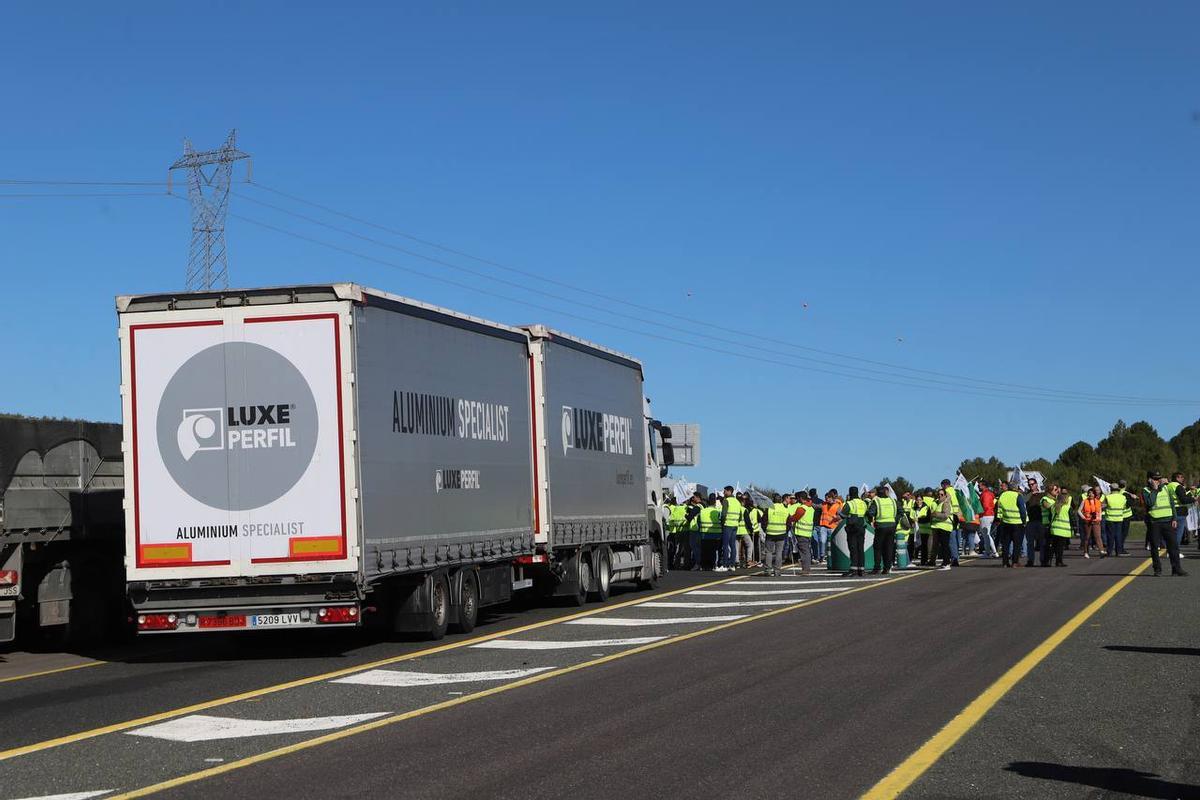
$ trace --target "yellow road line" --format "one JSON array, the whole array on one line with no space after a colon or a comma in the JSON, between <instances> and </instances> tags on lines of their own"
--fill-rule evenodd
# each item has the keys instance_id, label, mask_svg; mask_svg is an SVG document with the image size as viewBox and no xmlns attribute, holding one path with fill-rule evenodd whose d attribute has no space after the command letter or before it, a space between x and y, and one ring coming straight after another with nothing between
<instances>
[{"instance_id":1,"label":"yellow road line","mask_svg":"<svg viewBox=\"0 0 1200 800\"><path fill-rule=\"evenodd\" d=\"M564 622L728 582L744 576L734 576L722 579L610 605L606 605L564 616L481 635L462 641L439 645L409 653L399 655L222 697L182 707L1 751L0 761L6 760L107 734L121 731L225 705L400 662L457 649L493 639L537 629Z\"/></svg>"},{"instance_id":2,"label":"yellow road line","mask_svg":"<svg viewBox=\"0 0 1200 800\"><path fill-rule=\"evenodd\" d=\"M1079 628L1137 576L1147 569L1151 562L1146 560L1086 606L1001 676L921 747L862 796L862 800L888 800L898 797L966 734L1006 694L1075 631Z\"/></svg>"},{"instance_id":3,"label":"yellow road line","mask_svg":"<svg viewBox=\"0 0 1200 800\"><path fill-rule=\"evenodd\" d=\"M512 682L410 711L385 717L331 733L181 776L127 792L109 796L105 800L125 800L142 797L247 767L290 754L468 703L638 654L697 638L748 623L772 617L856 593L875 589L928 573L917 572L903 575L891 580L878 582L804 601L788 606L643 645L578 664L541 673Z\"/></svg>"},{"instance_id":4,"label":"yellow road line","mask_svg":"<svg viewBox=\"0 0 1200 800\"><path fill-rule=\"evenodd\" d=\"M109 662L101 661L92 661L89 662L34 672L10 677L0 678L0 684L70 671L107 664Z\"/></svg>"}]
</instances>

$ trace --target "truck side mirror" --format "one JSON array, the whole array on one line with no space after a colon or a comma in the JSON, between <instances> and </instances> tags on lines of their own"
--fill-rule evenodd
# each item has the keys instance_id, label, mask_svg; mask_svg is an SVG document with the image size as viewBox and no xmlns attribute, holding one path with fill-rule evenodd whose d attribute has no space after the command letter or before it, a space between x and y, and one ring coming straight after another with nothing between
<instances>
[{"instance_id":1,"label":"truck side mirror","mask_svg":"<svg viewBox=\"0 0 1200 800\"><path fill-rule=\"evenodd\" d=\"M668 426L659 426L660 438L663 440L667 440L672 438L672 429Z\"/></svg>"},{"instance_id":2,"label":"truck side mirror","mask_svg":"<svg viewBox=\"0 0 1200 800\"><path fill-rule=\"evenodd\" d=\"M672 466L675 462L673 447L669 442L663 442L661 447L662 453L662 464L665 466Z\"/></svg>"}]
</instances>

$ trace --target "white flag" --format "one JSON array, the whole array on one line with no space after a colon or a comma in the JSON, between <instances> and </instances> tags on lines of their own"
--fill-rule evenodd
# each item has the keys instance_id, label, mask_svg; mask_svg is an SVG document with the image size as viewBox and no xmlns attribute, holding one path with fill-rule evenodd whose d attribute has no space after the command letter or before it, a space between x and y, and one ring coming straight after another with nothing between
<instances>
[{"instance_id":1,"label":"white flag","mask_svg":"<svg viewBox=\"0 0 1200 800\"><path fill-rule=\"evenodd\" d=\"M1093 477L1098 487L1104 496L1112 493L1112 487L1110 483L1094 475Z\"/></svg>"}]
</instances>

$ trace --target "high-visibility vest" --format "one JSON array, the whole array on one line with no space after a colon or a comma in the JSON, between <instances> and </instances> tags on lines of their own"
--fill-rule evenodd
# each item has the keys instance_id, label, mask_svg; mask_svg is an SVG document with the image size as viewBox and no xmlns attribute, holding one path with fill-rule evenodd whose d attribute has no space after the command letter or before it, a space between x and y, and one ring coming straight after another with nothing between
<instances>
[{"instance_id":1,"label":"high-visibility vest","mask_svg":"<svg viewBox=\"0 0 1200 800\"><path fill-rule=\"evenodd\" d=\"M961 512L958 499L957 491L952 486L946 489L947 496L951 503L952 512L955 517L961 516Z\"/></svg>"},{"instance_id":2,"label":"high-visibility vest","mask_svg":"<svg viewBox=\"0 0 1200 800\"><path fill-rule=\"evenodd\" d=\"M1054 498L1047 494L1045 494L1040 498L1039 505L1041 512L1041 520L1044 527L1051 523L1052 512L1052 508L1054 504Z\"/></svg>"},{"instance_id":3,"label":"high-visibility vest","mask_svg":"<svg viewBox=\"0 0 1200 800\"><path fill-rule=\"evenodd\" d=\"M729 527L739 527L744 524L743 519L744 508L738 499L732 496L724 498L726 509L726 514L724 526Z\"/></svg>"},{"instance_id":4,"label":"high-visibility vest","mask_svg":"<svg viewBox=\"0 0 1200 800\"><path fill-rule=\"evenodd\" d=\"M719 506L712 506L702 510L699 517L700 523L700 530L702 535L712 536L721 534L721 524L720 520L721 510Z\"/></svg>"},{"instance_id":5,"label":"high-visibility vest","mask_svg":"<svg viewBox=\"0 0 1200 800\"><path fill-rule=\"evenodd\" d=\"M739 530L739 535L753 535L762 529L761 523L762 511L756 507L752 507L748 509L748 514L744 514L742 525ZM746 525L746 517L749 516L749 529Z\"/></svg>"},{"instance_id":6,"label":"high-visibility vest","mask_svg":"<svg viewBox=\"0 0 1200 800\"><path fill-rule=\"evenodd\" d=\"M788 519L790 515L788 507L780 503L776 503L769 507L766 512L767 518L766 535L770 537L777 537L786 535L788 523Z\"/></svg>"},{"instance_id":7,"label":"high-visibility vest","mask_svg":"<svg viewBox=\"0 0 1200 800\"><path fill-rule=\"evenodd\" d=\"M1176 513L1179 515L1186 515L1188 503L1187 498L1182 495L1186 493L1180 491L1182 484L1172 481L1167 484L1167 488L1171 493L1171 497L1175 500Z\"/></svg>"},{"instance_id":8,"label":"high-visibility vest","mask_svg":"<svg viewBox=\"0 0 1200 800\"><path fill-rule=\"evenodd\" d=\"M924 509L923 514L925 519L932 519L932 515L937 510L938 505L934 497L924 496L921 498Z\"/></svg>"},{"instance_id":9,"label":"high-visibility vest","mask_svg":"<svg viewBox=\"0 0 1200 800\"><path fill-rule=\"evenodd\" d=\"M683 529L683 525L687 510L685 506L675 505L668 505L669 513L668 530L673 533L679 532Z\"/></svg>"},{"instance_id":10,"label":"high-visibility vest","mask_svg":"<svg viewBox=\"0 0 1200 800\"><path fill-rule=\"evenodd\" d=\"M906 533L911 530L916 518L915 504L915 500L902 500L901 505L903 513L899 516L898 523L898 530Z\"/></svg>"},{"instance_id":11,"label":"high-visibility vest","mask_svg":"<svg viewBox=\"0 0 1200 800\"><path fill-rule=\"evenodd\" d=\"M897 521L897 508L896 501L889 497L876 497L874 501L876 506L875 517L875 523L884 525L893 524Z\"/></svg>"},{"instance_id":12,"label":"high-visibility vest","mask_svg":"<svg viewBox=\"0 0 1200 800\"><path fill-rule=\"evenodd\" d=\"M1118 491L1105 495L1102 500L1103 511L1105 520L1111 522L1121 521L1128 506L1128 501L1126 497L1123 493Z\"/></svg>"},{"instance_id":13,"label":"high-visibility vest","mask_svg":"<svg viewBox=\"0 0 1200 800\"><path fill-rule=\"evenodd\" d=\"M839 520L839 513L842 506L842 502L838 500L822 503L821 526L831 529L835 528L838 524Z\"/></svg>"},{"instance_id":14,"label":"high-visibility vest","mask_svg":"<svg viewBox=\"0 0 1200 800\"><path fill-rule=\"evenodd\" d=\"M1154 497L1154 504L1149 508L1148 513L1151 518L1156 519L1164 519L1173 517L1175 513L1172 503L1169 485L1160 487Z\"/></svg>"},{"instance_id":15,"label":"high-visibility vest","mask_svg":"<svg viewBox=\"0 0 1200 800\"><path fill-rule=\"evenodd\" d=\"M1052 519L1050 525L1050 530L1051 534L1056 536L1070 538L1072 534L1070 517L1071 503L1071 499L1069 495L1064 495L1065 499L1061 505L1056 505L1052 510ZM1053 501L1057 504L1057 499Z\"/></svg>"},{"instance_id":16,"label":"high-visibility vest","mask_svg":"<svg viewBox=\"0 0 1200 800\"><path fill-rule=\"evenodd\" d=\"M953 505L951 505L951 515L948 519L942 520L934 520L931 527L938 530L949 531L953 531ZM933 513L942 514L942 506L935 501L931 511L931 517Z\"/></svg>"},{"instance_id":17,"label":"high-visibility vest","mask_svg":"<svg viewBox=\"0 0 1200 800\"><path fill-rule=\"evenodd\" d=\"M1018 492L1010 489L1002 492L996 502L999 518L1002 523L1019 525L1023 524L1019 503L1020 496Z\"/></svg>"},{"instance_id":18,"label":"high-visibility vest","mask_svg":"<svg viewBox=\"0 0 1200 800\"><path fill-rule=\"evenodd\" d=\"M816 507L811 505L804 505L805 511L803 516L793 524L793 530L796 535L802 537L811 538L816 521ZM793 515L797 509L795 505L789 509Z\"/></svg>"},{"instance_id":19,"label":"high-visibility vest","mask_svg":"<svg viewBox=\"0 0 1200 800\"><path fill-rule=\"evenodd\" d=\"M852 518L864 519L867 511L867 503L860 498L854 498L849 500L845 504L849 519Z\"/></svg>"}]
</instances>

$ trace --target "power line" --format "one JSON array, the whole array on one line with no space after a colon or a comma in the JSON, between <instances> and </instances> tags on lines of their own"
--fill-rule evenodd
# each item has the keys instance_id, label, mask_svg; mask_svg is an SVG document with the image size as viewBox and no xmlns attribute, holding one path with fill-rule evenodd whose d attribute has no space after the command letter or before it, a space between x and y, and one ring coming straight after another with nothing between
<instances>
[{"instance_id":1,"label":"power line","mask_svg":"<svg viewBox=\"0 0 1200 800\"><path fill-rule=\"evenodd\" d=\"M745 331L706 323L706 327L755 339L753 345L607 309L605 313L683 333L758 351L834 367L831 371L807 365L792 364L799 368L861 380L1005 399L1041 400L1101 405L1196 405L1187 400L1081 392L982 379L879 361L806 346ZM490 260L382 225L262 184L247 182L252 186L372 228L430 247L533 279L645 311L695 324L690 318ZM240 220L361 258L495 297L640 335L700 348L705 346L638 330L501 295L360 253L239 215L233 215ZM526 291L569 302L575 299L537 289L354 232L238 192L238 196L313 224L449 268ZM789 348L827 355L897 371L901 374L820 359L764 348L759 342L777 343ZM37 181L0 179L0 184L69 185L167 185L159 182ZM778 359L757 358L746 352L706 348L713 351L778 364ZM910 377L914 373L952 379L947 381ZM847 369L883 377L870 377L848 373ZM106 196L143 196L138 193L112 194ZM145 192L144 196L165 196Z\"/></svg>"},{"instance_id":2,"label":"power line","mask_svg":"<svg viewBox=\"0 0 1200 800\"><path fill-rule=\"evenodd\" d=\"M396 269L493 298L497 298L547 312L623 331L635 335L673 343L699 350L753 360L777 366L788 366L872 383L938 391L956 394L1007 400L1025 400L1058 403L1109 406L1130 404L1113 401L1106 401L998 394L966 388L955 388L898 380L869 377L781 361L748 353L726 350L632 328L493 292L459 281L419 270L402 264L355 251L345 247L231 212L230 216L247 223L376 264Z\"/></svg>"},{"instance_id":3,"label":"power line","mask_svg":"<svg viewBox=\"0 0 1200 800\"><path fill-rule=\"evenodd\" d=\"M84 181L74 180L70 181L48 180L0 179L0 184L11 185L34 185L57 186L168 186L167 182L163 181Z\"/></svg>"},{"instance_id":4,"label":"power line","mask_svg":"<svg viewBox=\"0 0 1200 800\"><path fill-rule=\"evenodd\" d=\"M128 197L163 197L167 194L163 192L118 192L106 193L0 193L0 199L11 198L27 199L34 198L105 198Z\"/></svg>"},{"instance_id":5,"label":"power line","mask_svg":"<svg viewBox=\"0 0 1200 800\"><path fill-rule=\"evenodd\" d=\"M798 344L793 342L771 338L752 332L706 322L706 327L756 340L754 347L763 349L757 342L768 342L795 349L862 363L904 373L918 373L952 380L955 385L966 383L1006 390L1018 390L1065 397L1169 404L1194 405L1190 402L1172 398L1150 398L1115 394L1083 392L992 380L891 363ZM368 220L257 182L252 182L248 185L372 228L379 230L446 252L530 278L651 313L657 316L664 316L695 324L691 318L559 280L530 271L478 256ZM404 250L403 252L430 260L427 256ZM239 193L239 196L249 199L247 195ZM838 364L843 368L851 365ZM749 346L738 342L739 346Z\"/></svg>"},{"instance_id":6,"label":"power line","mask_svg":"<svg viewBox=\"0 0 1200 800\"><path fill-rule=\"evenodd\" d=\"M442 266L525 291L566 302L575 302L576 298L550 292L441 259L352 231L236 191L238 197L318 226ZM807 362L836 368L843 375L847 369L874 375L903 379L911 376L852 364L839 363L764 347L756 342L751 344L673 325L654 319L649 319L606 308L605 313L647 325L651 325L681 333L739 347L754 349L761 353L801 359ZM1010 386L1001 384L994 387L976 386L994 393L1023 397L1030 395L1051 398L1108 401L1116 405L1131 402L1171 405L1194 405L1188 402L1161 398L1140 398L1091 394L1037 387ZM937 378L924 378L925 383L959 387L963 382L956 380L950 381ZM545 282L574 289L581 288L546 278ZM543 279L533 274L520 271L539 282ZM635 303L625 303L638 308L643 307ZM908 368L894 367L906 372ZM865 361L874 365L880 362ZM307 203L322 208L319 204Z\"/></svg>"}]
</instances>

